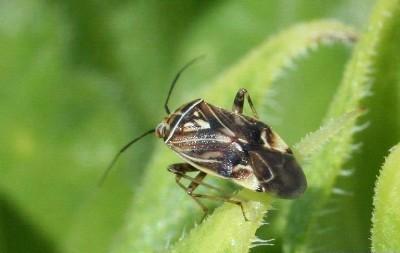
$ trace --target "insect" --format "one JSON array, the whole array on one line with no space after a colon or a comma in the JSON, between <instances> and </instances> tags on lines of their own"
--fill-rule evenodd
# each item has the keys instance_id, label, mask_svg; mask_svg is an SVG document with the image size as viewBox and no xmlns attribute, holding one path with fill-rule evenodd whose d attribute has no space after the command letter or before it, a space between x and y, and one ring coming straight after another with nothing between
<instances>
[{"instance_id":1,"label":"insect","mask_svg":"<svg viewBox=\"0 0 400 253\"><path fill-rule=\"evenodd\" d=\"M225 196L213 196L194 193L195 189L200 185L215 189L217 188L202 182L207 175L211 175L230 180L243 187L254 191L271 193L281 198L294 198L299 196L305 191L307 184L305 176L288 145L266 124L259 120L251 98L246 89L239 89L234 99L232 112L210 104L202 99L196 99L181 106L172 113L168 106L169 99L177 81L184 70L198 59L194 59L183 67L175 77L171 85L164 105L167 115L157 127L148 131L126 144L118 153L104 174L103 179L121 154L130 146L143 137L153 133L159 138L163 139L164 143L186 162L173 164L167 168L176 176L176 183L186 191L200 206L206 215L208 211L207 207L198 200L204 198L227 201L241 207L244 217L247 221L241 201L234 200ZM243 108L246 99L253 113L252 117L243 114ZM192 182L187 186L183 185L180 181L184 177ZM187 172L198 172L195 177L188 176Z\"/></svg>"}]
</instances>

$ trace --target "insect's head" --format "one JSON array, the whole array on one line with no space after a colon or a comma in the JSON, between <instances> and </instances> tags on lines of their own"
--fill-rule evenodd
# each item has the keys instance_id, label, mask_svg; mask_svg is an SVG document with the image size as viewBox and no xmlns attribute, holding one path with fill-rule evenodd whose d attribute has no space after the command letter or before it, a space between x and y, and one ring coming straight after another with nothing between
<instances>
[{"instance_id":1,"label":"insect's head","mask_svg":"<svg viewBox=\"0 0 400 253\"><path fill-rule=\"evenodd\" d=\"M170 124L166 121L168 120L170 116L168 116L155 128L157 129L151 129L144 133L138 137L132 140L123 147L120 150L115 156L105 171L102 177L99 182L100 186L101 185L108 174L108 173L118 159L121 154L133 144L137 141L146 136L152 133L156 133L154 134L159 138L163 138L165 139L168 135L170 131ZM201 56L194 59L188 63L182 68L180 70L176 75L171 84L170 87L164 106L165 110L168 115L172 114L171 113L168 106L168 102L175 85L183 71L199 59L203 57L204 56Z\"/></svg>"},{"instance_id":2,"label":"insect's head","mask_svg":"<svg viewBox=\"0 0 400 253\"><path fill-rule=\"evenodd\" d=\"M170 125L164 120L160 123L159 123L155 130L155 135L159 138L164 138L164 140L169 133L170 129Z\"/></svg>"}]
</instances>

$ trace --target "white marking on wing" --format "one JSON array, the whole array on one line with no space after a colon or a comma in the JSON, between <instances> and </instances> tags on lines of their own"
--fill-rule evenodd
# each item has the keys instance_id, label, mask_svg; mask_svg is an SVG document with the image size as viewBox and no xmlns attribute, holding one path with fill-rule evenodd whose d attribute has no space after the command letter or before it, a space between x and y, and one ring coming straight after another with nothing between
<instances>
[{"instance_id":1,"label":"white marking on wing","mask_svg":"<svg viewBox=\"0 0 400 253\"><path fill-rule=\"evenodd\" d=\"M263 146L269 149L271 149L271 147L269 143L268 142L267 137L267 133L266 131L268 130L264 129L263 129L260 137L264 144Z\"/></svg>"},{"instance_id":2,"label":"white marking on wing","mask_svg":"<svg viewBox=\"0 0 400 253\"><path fill-rule=\"evenodd\" d=\"M274 132L272 132L274 137L274 142L272 148L279 151L283 153L286 153L288 148L289 148L288 146L279 135Z\"/></svg>"},{"instance_id":3,"label":"white marking on wing","mask_svg":"<svg viewBox=\"0 0 400 253\"><path fill-rule=\"evenodd\" d=\"M207 159L203 159L190 156L184 153L181 152L178 154L192 161L198 162L209 163L219 163L221 162L217 160Z\"/></svg>"},{"instance_id":4,"label":"white marking on wing","mask_svg":"<svg viewBox=\"0 0 400 253\"><path fill-rule=\"evenodd\" d=\"M267 183L274 179L275 175L274 177L274 174L270 168L270 167L260 155L256 153L253 153L258 156L261 162L265 164L267 169L268 169L271 175L271 177L269 179L260 181L260 182Z\"/></svg>"},{"instance_id":5,"label":"white marking on wing","mask_svg":"<svg viewBox=\"0 0 400 253\"><path fill-rule=\"evenodd\" d=\"M225 177L219 174L215 171L205 167L200 166L200 165L195 163L191 160L183 156L182 155L182 154L176 151L175 151L177 154L179 156L188 163L194 167L210 175L212 175L221 178L225 179L228 177Z\"/></svg>"},{"instance_id":6,"label":"white marking on wing","mask_svg":"<svg viewBox=\"0 0 400 253\"><path fill-rule=\"evenodd\" d=\"M173 144L188 143L204 142L208 141L216 143L230 143L231 141L232 140L228 137L223 135L219 135L221 136L218 136L210 138L197 138L195 137L183 139L171 141L168 143Z\"/></svg>"},{"instance_id":7,"label":"white marking on wing","mask_svg":"<svg viewBox=\"0 0 400 253\"><path fill-rule=\"evenodd\" d=\"M250 173L251 174L247 177L242 179L238 179L232 178L232 179L236 184L240 185L245 188L250 189L255 191L258 187L259 186L259 182L257 178L255 176L253 172L253 168L249 165L243 166L245 165L239 165L238 164L237 169L245 169L249 171Z\"/></svg>"},{"instance_id":8,"label":"white marking on wing","mask_svg":"<svg viewBox=\"0 0 400 253\"><path fill-rule=\"evenodd\" d=\"M248 141L247 140L240 138L237 139L242 143L246 143L247 145Z\"/></svg>"},{"instance_id":9,"label":"white marking on wing","mask_svg":"<svg viewBox=\"0 0 400 253\"><path fill-rule=\"evenodd\" d=\"M200 157L205 158L220 158L224 155L223 154L221 151L210 151L206 152L202 153L204 154L199 155Z\"/></svg>"},{"instance_id":10,"label":"white marking on wing","mask_svg":"<svg viewBox=\"0 0 400 253\"><path fill-rule=\"evenodd\" d=\"M183 127L184 127L184 132L186 131L190 132L192 131L196 131L198 129L193 122L188 122L186 123L185 123Z\"/></svg>"},{"instance_id":11,"label":"white marking on wing","mask_svg":"<svg viewBox=\"0 0 400 253\"><path fill-rule=\"evenodd\" d=\"M199 119L195 119L194 121L199 125L200 125L200 129L210 129L210 125L209 122Z\"/></svg>"},{"instance_id":12,"label":"white marking on wing","mask_svg":"<svg viewBox=\"0 0 400 253\"><path fill-rule=\"evenodd\" d=\"M165 141L166 144L173 135L181 121L189 111L190 111L197 105L203 101L203 99L201 99L196 103L195 103L190 107L183 113L182 114L181 116L173 128L168 137Z\"/></svg>"},{"instance_id":13,"label":"white marking on wing","mask_svg":"<svg viewBox=\"0 0 400 253\"><path fill-rule=\"evenodd\" d=\"M241 145L236 142L233 142L232 144L237 150L242 151L244 150L242 148Z\"/></svg>"}]
</instances>

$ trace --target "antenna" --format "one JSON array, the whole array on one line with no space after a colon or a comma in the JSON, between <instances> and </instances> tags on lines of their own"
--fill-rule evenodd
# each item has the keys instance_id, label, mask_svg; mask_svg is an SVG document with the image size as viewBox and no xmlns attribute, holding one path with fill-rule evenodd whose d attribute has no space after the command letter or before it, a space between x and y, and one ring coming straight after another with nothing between
<instances>
[{"instance_id":1,"label":"antenna","mask_svg":"<svg viewBox=\"0 0 400 253\"><path fill-rule=\"evenodd\" d=\"M99 186L101 186L104 182L105 179L109 173L111 169L115 164L121 154L125 151L133 144L137 141L146 136L150 134L155 132L155 129L150 129L152 130L149 130L138 137L132 140L120 149L120 150L114 157L110 164L105 171L102 176L99 182Z\"/></svg>"},{"instance_id":2,"label":"antenna","mask_svg":"<svg viewBox=\"0 0 400 253\"><path fill-rule=\"evenodd\" d=\"M205 56L204 54L193 59L181 68L176 75L173 80L170 86L170 88L164 105L166 113L169 114L171 113L168 107L168 105L169 99L174 88L181 74L190 66L197 61Z\"/></svg>"}]
</instances>

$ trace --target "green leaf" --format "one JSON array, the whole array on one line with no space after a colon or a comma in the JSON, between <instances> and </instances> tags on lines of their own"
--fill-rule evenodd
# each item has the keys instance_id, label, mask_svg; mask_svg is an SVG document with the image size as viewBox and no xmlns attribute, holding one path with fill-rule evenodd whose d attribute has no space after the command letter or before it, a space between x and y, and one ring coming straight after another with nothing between
<instances>
[{"instance_id":1,"label":"green leaf","mask_svg":"<svg viewBox=\"0 0 400 253\"><path fill-rule=\"evenodd\" d=\"M391 149L390 155L386 159L385 163L382 168L375 188L374 207L374 211L372 220L373 224L372 233L372 252L398 252L400 249L400 197L400 150L400 144Z\"/></svg>"},{"instance_id":2,"label":"green leaf","mask_svg":"<svg viewBox=\"0 0 400 253\"><path fill-rule=\"evenodd\" d=\"M239 207L231 204L225 204L219 208L210 216L197 227L190 232L188 236L184 238L170 251L174 253L185 252L207 252L211 253L220 252L224 252L239 253L248 252L249 248L263 243L268 244L268 240L264 241L254 236L257 229L263 224L263 220L266 209L270 208L271 199L268 195L261 193L255 193L247 191L241 192L241 196L245 199L254 199L245 204L245 213L249 221L245 221Z\"/></svg>"},{"instance_id":3,"label":"green leaf","mask_svg":"<svg viewBox=\"0 0 400 253\"><path fill-rule=\"evenodd\" d=\"M257 48L237 64L223 74L214 82L204 87L200 92L207 101L230 108L234 94L241 87L247 87L257 106L263 99L270 85L284 73L286 67L290 67L294 59L307 55L308 50L319 45L330 44L334 42L352 42L357 37L352 29L337 22L329 21L319 21L295 26L270 39ZM185 194L176 187L171 175L167 174L167 170L160 170L160 168L166 168L168 164L178 160L165 146L159 145L156 150L152 160L146 169L147 173L138 191L132 205L126 228L115 244L114 252L123 252L132 251L149 252L158 251L167 247L170 242L174 242L180 235L184 224L192 224L199 213L193 211L194 204L183 200ZM266 211L268 205L249 205L251 213L255 212L259 214ZM254 237L254 228L259 225L259 219L255 219L255 224L249 224L253 229L245 230L251 233L246 238ZM227 234L221 234L217 240L226 241ZM230 213L233 207L226 207L225 203L222 208ZM201 243L202 236L192 238ZM242 219L242 215L237 215L236 220ZM225 211L218 211L223 217ZM257 211L252 209L256 207L261 209ZM179 202L179 209L175 206ZM212 221L219 221L213 217ZM189 93L184 97L190 97ZM248 239L245 243L250 244Z\"/></svg>"},{"instance_id":4,"label":"green leaf","mask_svg":"<svg viewBox=\"0 0 400 253\"><path fill-rule=\"evenodd\" d=\"M327 246L329 242L317 240L318 236L326 227L320 227L318 223L318 218L323 211L330 198L332 192L345 193L340 189L334 189L334 184L338 177L344 163L349 157L353 149L352 144L353 134L357 127L356 122L352 121L333 141L327 145L319 152L310 158L310 162L305 168L309 184L309 188L304 196L293 204L290 209L284 234L284 238L285 242L284 247L284 252L310 252L316 244L321 247ZM372 71L379 63L379 53L378 49L390 40L390 35L386 33L391 31L395 18L393 18L397 12L399 1L387 0L383 0L378 2L374 9L366 32L362 36L354 51L353 55L347 67L343 80L327 114L326 119L332 118L360 107L360 103L370 94L370 86L374 75Z\"/></svg>"},{"instance_id":5,"label":"green leaf","mask_svg":"<svg viewBox=\"0 0 400 253\"><path fill-rule=\"evenodd\" d=\"M359 110L346 113L340 117L331 119L326 122L326 124L316 131L312 133L307 134L301 141L294 146L296 152L296 156L299 161L303 161L308 160L316 153L320 151L332 138L336 136L350 124L362 113L362 110Z\"/></svg>"}]
</instances>

